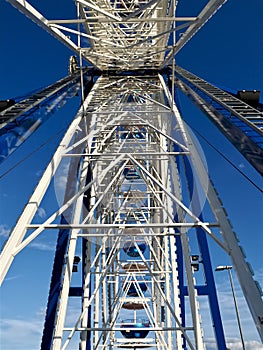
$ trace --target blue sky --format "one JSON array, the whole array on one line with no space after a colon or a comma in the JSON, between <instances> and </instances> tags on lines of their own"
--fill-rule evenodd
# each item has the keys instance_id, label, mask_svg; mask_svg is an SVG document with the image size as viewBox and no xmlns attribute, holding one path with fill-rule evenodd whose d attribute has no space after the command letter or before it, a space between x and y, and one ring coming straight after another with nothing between
<instances>
[{"instance_id":1,"label":"blue sky","mask_svg":"<svg viewBox=\"0 0 263 350\"><path fill-rule=\"evenodd\" d=\"M263 8L263 0L253 0L250 4L245 0L229 0L219 11L181 51L176 58L178 64L214 84L230 90L257 89L262 91L261 102L263 97L263 24L262 20ZM2 350L33 350L39 347L54 252L55 232L49 232L33 243L24 251L19 254L9 273L1 291L1 312L0 317L2 326L0 344ZM24 95L38 88L43 87L67 75L67 68L70 51L6 2L0 0L0 29L1 57L0 74L1 78L0 91L0 99L13 98ZM27 199L36 184L58 141L57 132L66 127L77 108L79 101L77 97L57 113L5 162L0 167L0 237L2 242L16 221ZM210 176L215 184L237 234L255 273L255 277L263 286L262 250L263 246L262 205L262 196L258 190L224 160L206 142L199 140L205 153ZM234 148L186 98L182 96L181 103L185 120L196 129L258 185L262 185L262 180L256 172ZM232 350L241 349L234 311L230 307L232 300L227 274L221 271L216 276L220 304L223 310L223 319L227 340ZM262 348L234 274L234 278L247 350L257 350ZM65 7L65 1L57 0L55 7L50 0L31 1L49 18L71 18L70 11L74 10L73 1ZM179 13L186 16L196 15L196 8L206 1L180 0ZM232 263L212 244L211 245L213 267ZM35 148L51 138L51 140L37 152L17 166L5 176L2 175ZM39 218L44 218L52 209L52 202L48 196L44 201L38 214ZM212 343L207 346L208 350L215 349Z\"/></svg>"}]
</instances>

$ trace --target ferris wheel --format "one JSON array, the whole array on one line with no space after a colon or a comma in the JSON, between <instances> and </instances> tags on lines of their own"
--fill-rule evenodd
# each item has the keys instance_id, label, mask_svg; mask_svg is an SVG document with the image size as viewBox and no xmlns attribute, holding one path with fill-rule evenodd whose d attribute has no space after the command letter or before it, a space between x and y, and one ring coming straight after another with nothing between
<instances>
[{"instance_id":1,"label":"ferris wheel","mask_svg":"<svg viewBox=\"0 0 263 350\"><path fill-rule=\"evenodd\" d=\"M41 350L75 349L88 350L140 349L144 348L161 350L206 349L205 328L202 322L203 298L207 303L217 348L226 350L226 342L209 247L210 241L229 258L237 276L257 331L263 340L263 312L262 293L252 274L236 235L214 184L211 180L201 151L192 132L182 117L180 105L177 98L178 90L187 95L237 149L258 173L262 175L263 117L258 91L240 91L236 94L217 87L176 64L176 55L220 8L226 0L207 0L197 16L177 16L178 1L154 0L76 0L75 11L70 19L49 19L25 0L7 0L15 7L72 51L67 76L19 101L1 101L0 163L4 162L17 148L71 98L79 94L81 103L54 152L33 193L28 200L1 252L1 283L5 279L12 264L21 251L43 233L56 231L57 239L41 345ZM67 169L62 201L57 201L51 214L42 220L36 220L36 215L52 184L57 181L61 165ZM71 315L72 305L77 312Z\"/></svg>"}]
</instances>

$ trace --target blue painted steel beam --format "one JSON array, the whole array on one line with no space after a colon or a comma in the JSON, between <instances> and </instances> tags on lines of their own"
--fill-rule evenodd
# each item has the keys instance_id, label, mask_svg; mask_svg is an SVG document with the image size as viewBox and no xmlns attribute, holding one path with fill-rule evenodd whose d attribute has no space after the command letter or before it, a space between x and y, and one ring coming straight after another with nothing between
<instances>
[{"instance_id":1,"label":"blue painted steel beam","mask_svg":"<svg viewBox=\"0 0 263 350\"><path fill-rule=\"evenodd\" d=\"M64 267L65 257L67 250L70 234L69 236L70 230L67 229L63 230L61 229L59 232L57 242L52 274L47 306L44 327L41 344L41 350L50 350L52 346L53 337L53 333L55 328L55 323L59 298L60 293L62 288L62 279ZM63 216L60 222L63 223L68 223Z\"/></svg>"},{"instance_id":2,"label":"blue painted steel beam","mask_svg":"<svg viewBox=\"0 0 263 350\"><path fill-rule=\"evenodd\" d=\"M41 350L50 350L52 346L54 328L55 330L57 310L59 302L60 293L62 289L64 274L66 258L70 236L71 229L59 229L53 267L50 286L48 299L43 333L41 345ZM78 172L80 160L78 157L72 157L70 163L67 182L64 200L65 203L76 194L78 181ZM61 224L68 224L68 220L73 217L73 209L71 205L65 212L60 221ZM80 146L77 151L81 151Z\"/></svg>"},{"instance_id":3,"label":"blue painted steel beam","mask_svg":"<svg viewBox=\"0 0 263 350\"><path fill-rule=\"evenodd\" d=\"M208 244L207 242L206 233L198 227L196 230L196 235L198 243L205 280L205 284L197 286L196 287L198 295L208 296L211 315L213 321L214 329L218 350L226 350L226 345L224 333L217 296L216 289ZM194 182L193 171L190 163L188 157L176 157L177 161L176 161L179 173L181 168L185 173L186 180L193 210L193 212L200 213L199 219L204 222L201 211L199 197L197 191L194 192ZM178 274L180 294L182 326L185 326L185 321L186 317L185 312L185 297L188 296L188 291L184 281L184 264L181 240L180 236L176 236L176 248L177 254ZM172 87L168 78L168 86L171 92ZM178 146L174 145L174 151L178 151Z\"/></svg>"},{"instance_id":4,"label":"blue painted steel beam","mask_svg":"<svg viewBox=\"0 0 263 350\"><path fill-rule=\"evenodd\" d=\"M209 303L214 329L218 350L226 350L226 345L224 333L220 311L218 301L216 289L210 255L206 234L202 228L198 227L195 230L201 256L199 263L203 265L203 269L205 280L205 285L196 287L197 291L202 292L202 295L207 295ZM200 206L199 196L196 190L194 194L194 179L191 165L189 160L186 156L183 160L184 162L187 175L188 186L190 195L193 212L200 213L199 217L200 221L204 221L202 213Z\"/></svg>"},{"instance_id":5,"label":"blue painted steel beam","mask_svg":"<svg viewBox=\"0 0 263 350\"><path fill-rule=\"evenodd\" d=\"M51 350L53 339L53 334L56 324L56 318L59 302L60 293L62 289L63 283L66 259L71 230L69 229L60 229L58 235L52 274L48 299L43 333L41 346L41 350ZM79 170L82 160L77 157L72 157L70 161L64 201L65 203L74 196L78 189ZM68 224L68 221L72 222L74 208L70 206L61 218L61 224ZM80 287L72 287L69 291L69 296L79 296L80 292ZM83 153L83 144L81 144L74 150L78 153ZM79 140L83 137L83 133L77 133L75 141ZM84 131L84 120L83 123L80 127ZM89 193L85 193L86 196Z\"/></svg>"}]
</instances>

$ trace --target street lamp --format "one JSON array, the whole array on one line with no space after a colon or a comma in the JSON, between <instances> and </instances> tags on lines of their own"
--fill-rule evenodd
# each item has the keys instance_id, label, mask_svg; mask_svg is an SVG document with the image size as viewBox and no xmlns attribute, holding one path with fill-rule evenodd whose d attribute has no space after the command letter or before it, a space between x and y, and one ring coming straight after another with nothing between
<instances>
[{"instance_id":1,"label":"street lamp","mask_svg":"<svg viewBox=\"0 0 263 350\"><path fill-rule=\"evenodd\" d=\"M215 271L220 271L227 270L229 275L230 282L233 296L235 307L237 319L240 335L243 348L243 350L245 350L245 344L242 331L240 319L238 307L235 293L234 288L233 280L231 271L232 267L233 266L220 266L216 267Z\"/></svg>"}]
</instances>

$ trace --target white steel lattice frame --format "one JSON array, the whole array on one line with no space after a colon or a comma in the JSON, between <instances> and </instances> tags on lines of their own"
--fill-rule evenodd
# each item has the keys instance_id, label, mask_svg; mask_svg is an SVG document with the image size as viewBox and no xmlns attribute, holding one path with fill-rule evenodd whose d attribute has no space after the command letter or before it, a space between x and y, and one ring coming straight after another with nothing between
<instances>
[{"instance_id":1,"label":"white steel lattice frame","mask_svg":"<svg viewBox=\"0 0 263 350\"><path fill-rule=\"evenodd\" d=\"M187 138L183 123L178 112L174 115L172 106L165 104L166 91L162 77L157 75L149 77L100 77L76 117L60 145L50 165L54 173L60 160L65 156L81 156L73 151L81 142L86 145L80 179L80 187L78 193L42 224L30 224L33 215L44 193L42 189L47 186L51 178L48 167L14 231L3 252L2 258L9 265L16 254L46 229L63 226L51 223L71 205L75 206L73 221L69 226L72 230L67 257L52 349L66 349L76 331L82 333L81 349L85 349L87 326L86 319L88 307L92 307L93 324L89 329L93 331L93 349L113 348L117 346L149 345L162 349L172 349L175 339L179 350L183 348L182 333L190 349L204 348L198 305L187 237L187 231L194 226L200 226L218 242L208 223L201 222L198 218L182 201L180 180L176 168L175 155L184 157L189 155ZM82 311L76 323L69 327L65 327L69 291L77 240L82 237L87 237L87 255L94 259L86 265ZM131 330L120 325L120 318L124 303L132 302L127 293L131 283L135 286L138 295L133 301L134 305L142 304L145 313L151 324L150 330L156 336L142 340L131 339L129 345L126 340L116 336L119 331ZM190 326L182 327L181 322L175 241L175 234L181 234L186 267L192 323ZM126 259L123 255L123 248L128 241L139 250L139 258L126 261L126 270L123 265ZM84 112L88 133L83 133L79 141L68 147L71 137L78 130ZM90 208L83 209L83 195L90 187L91 191ZM173 123L180 129L181 141L174 139L171 132ZM145 257L138 246L139 242L145 242L149 250L149 256ZM89 184L85 184L89 164L92 170L92 179ZM147 298L143 293L140 286L141 281L147 284ZM36 229L23 240L27 229ZM179 146L179 151L173 152L173 145ZM175 221L174 216L178 211L180 219ZM190 341L189 332L194 334L194 338ZM163 312L166 319L160 318ZM34 211L31 207L34 200ZM15 233L20 231L20 237ZM93 286L90 290L91 281Z\"/></svg>"},{"instance_id":2,"label":"white steel lattice frame","mask_svg":"<svg viewBox=\"0 0 263 350\"><path fill-rule=\"evenodd\" d=\"M162 236L159 227L155 228L152 224L161 225L165 231L168 223L174 223L172 210L167 211L167 204L172 209L172 202L165 192L170 192L169 187L170 180L162 179L167 177L168 165L170 136L167 132L170 118L166 118L170 112L162 102L164 95L159 77L138 79L133 77L121 78L100 78L95 87L97 104L93 125L95 129L91 128L88 138L95 140L87 151L95 182L91 189L91 207L81 224L90 224L90 230L86 237L93 240L95 247L89 247L89 254L95 249L92 255L96 257L87 272L84 290L88 290L89 279L95 274L92 295L83 301L83 311L76 329L71 329L69 340L76 330L86 332L79 325L94 298L94 328L101 330L109 328L106 337L99 336L99 332L94 334L94 348L113 346L115 341L121 346L120 339L108 335L121 329L115 323L124 302L129 300L127 296L127 287L122 293L122 285L118 280L125 278L125 283L135 283L139 296L136 303L143 303L145 311L152 323L152 328L158 340L160 349L171 349L173 342L170 332L165 336L161 330L165 329L183 331L180 321L180 312L177 316L173 310L179 310L175 303L179 305L178 294L178 281L176 284L176 259L169 257L173 248L169 249L169 246L175 247L173 235L166 236L163 248L158 241L158 234ZM149 247L151 260L150 266L142 253L140 263L144 263L144 273L126 273L122 269L121 248L129 238L137 246L137 238L146 242ZM153 313L144 297L137 279L149 275L155 287L149 288L149 302L157 308ZM161 328L159 318L161 304L166 306L167 320L168 324ZM166 297L160 289L156 274L166 274ZM54 348L61 348L62 328L57 323L57 332L55 336ZM112 299L108 300L104 290L110 287L110 275L115 284L112 291ZM105 262L101 261L102 252L107 250L107 245L111 249ZM140 174L140 178L124 175L126 169ZM99 314L100 306L104 302L103 315L107 315L103 324ZM61 304L57 319L65 319L65 311ZM195 324L193 328L200 339L199 321L194 319ZM136 132L146 134L142 139L135 139ZM68 284L64 283L62 293L68 294ZM160 303L152 303L159 292ZM165 191L156 188L159 182L163 184ZM182 145L182 155L188 153L186 146ZM192 307L196 309L196 299L192 298ZM155 176L149 177L147 173L149 169ZM148 345L157 345L153 338ZM96 235L91 232L94 223ZM173 284L167 276L172 274ZM155 178L158 173L159 180L156 184ZM168 294L169 289L173 293L172 298ZM163 266L168 266L167 271L163 271ZM109 228L106 223L116 225ZM81 346L86 347L85 340ZM99 136L94 138L95 131ZM159 264L159 258L164 261ZM113 301L115 306L110 307ZM180 344L180 335L177 340ZM104 99L108 94L108 100ZM132 97L133 102L128 101ZM110 308L113 314L109 313Z\"/></svg>"},{"instance_id":3,"label":"white steel lattice frame","mask_svg":"<svg viewBox=\"0 0 263 350\"><path fill-rule=\"evenodd\" d=\"M82 65L83 60L102 71L115 71L115 76L103 76L99 78L65 135L31 198L26 206L1 255L2 266L1 281L3 280L15 256L35 238L46 229L70 227L71 231L52 349L66 349L76 333L81 335L80 350L86 349L87 331L91 330L93 349L150 346L161 350L185 347L182 334L189 349L205 349L194 275L191 263L191 253L188 241L190 228L199 227L223 249L230 254L237 241L223 243L213 229L219 223L203 222L192 212L191 205L184 202L175 156L180 157L192 156L195 152L190 137L186 131L183 122L163 79L157 71L170 65L174 66L174 56L221 6L226 0L210 0L197 17L175 17L177 1L159 0L142 1L106 0L89 1L77 0L77 19L48 20L27 2L22 0L7 0L13 5L77 54ZM82 157L78 192L43 223L32 225L32 220L61 160L66 157ZM76 322L69 326L65 326L74 259L77 241L83 237L87 239L86 256L94 258L84 262L85 272L82 309ZM132 322L119 323L126 302L142 309L151 326L139 329L152 331L154 336L143 339L126 339L120 337L120 331L131 331ZM190 325L183 326L181 320L175 240L176 234L181 236L191 316ZM225 213L218 206L217 198L203 169L195 159L197 172L202 173L202 186L209 189L212 210L218 213L226 231L224 238L233 235ZM71 225L54 224L55 220L71 206L75 207ZM137 259L124 260L123 249L128 240L140 253ZM139 70L146 68L156 72L151 76L118 76L118 72ZM83 208L83 198L87 190L91 191L90 208ZM92 309L92 326L87 325L87 312ZM147 245L148 257L144 255L140 247L142 241ZM83 144L84 153L76 154L74 150L79 144ZM128 294L132 284L138 296L131 298ZM85 182L90 167L92 171L92 179L90 183ZM81 138L74 144L74 136L81 128ZM146 283L147 296L143 293L141 282ZM177 42L175 34L178 30L182 34ZM179 137L174 136L174 126ZM29 229L34 231L27 235Z\"/></svg>"},{"instance_id":4,"label":"white steel lattice frame","mask_svg":"<svg viewBox=\"0 0 263 350\"><path fill-rule=\"evenodd\" d=\"M194 17L190 16L176 17L177 0L98 0L94 1L76 0L77 10L77 18L69 19L48 19L25 0L7 0L14 6L48 32L84 59L99 69L104 70L110 69L131 70L144 68L159 69L172 62L174 55L179 52L182 48L223 4L227 0L210 0L199 14ZM176 31L180 31L180 39L176 42L175 35Z\"/></svg>"}]
</instances>

